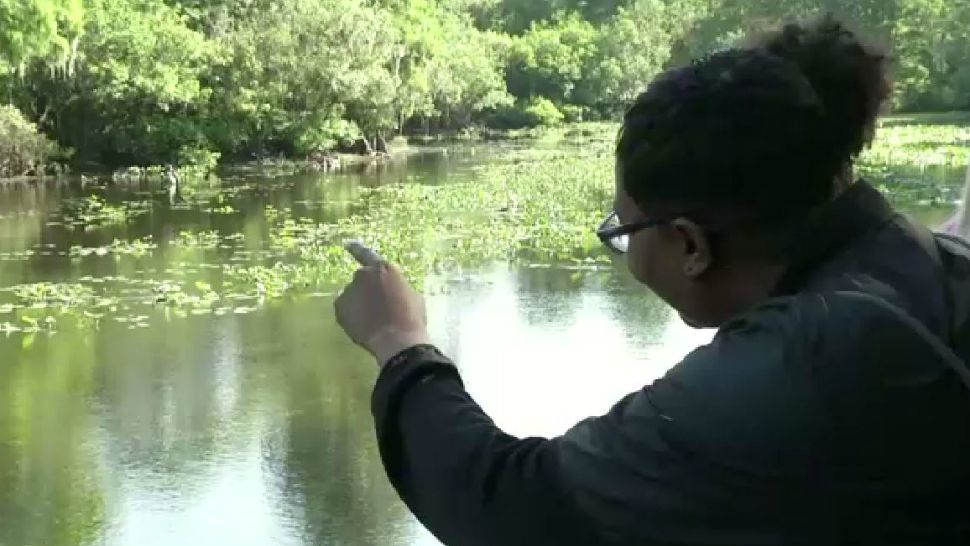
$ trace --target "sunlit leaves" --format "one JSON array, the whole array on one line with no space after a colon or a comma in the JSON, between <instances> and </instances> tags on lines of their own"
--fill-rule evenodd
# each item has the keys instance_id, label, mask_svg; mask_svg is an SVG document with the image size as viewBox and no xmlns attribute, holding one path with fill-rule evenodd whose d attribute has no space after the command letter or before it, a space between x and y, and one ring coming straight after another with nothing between
<instances>
[{"instance_id":1,"label":"sunlit leaves","mask_svg":"<svg viewBox=\"0 0 970 546\"><path fill-rule=\"evenodd\" d=\"M27 63L33 60L45 61L56 67L69 68L74 54L74 42L81 29L84 12L83 2L79 0L0 0L0 76L9 71L22 70Z\"/></svg>"},{"instance_id":2,"label":"sunlit leaves","mask_svg":"<svg viewBox=\"0 0 970 546\"><path fill-rule=\"evenodd\" d=\"M14 107L6 105L0 105L0 178L15 177L29 175L44 175L47 161L60 153L57 145L41 132Z\"/></svg>"}]
</instances>

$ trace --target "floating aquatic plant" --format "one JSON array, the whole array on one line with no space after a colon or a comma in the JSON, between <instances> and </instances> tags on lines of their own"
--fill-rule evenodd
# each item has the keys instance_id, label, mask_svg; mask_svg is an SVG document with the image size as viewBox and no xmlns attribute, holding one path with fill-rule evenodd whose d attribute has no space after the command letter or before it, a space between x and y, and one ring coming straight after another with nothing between
<instances>
[{"instance_id":1,"label":"floating aquatic plant","mask_svg":"<svg viewBox=\"0 0 970 546\"><path fill-rule=\"evenodd\" d=\"M900 123L892 117L883 122L877 133L877 138L869 150L864 153L861 159L862 164L871 167L879 166L895 168L904 167L926 168L943 166L952 167L965 167L970 159L970 124L967 119L955 117L951 123L920 124L914 119L914 123Z\"/></svg>"},{"instance_id":2,"label":"floating aquatic plant","mask_svg":"<svg viewBox=\"0 0 970 546\"><path fill-rule=\"evenodd\" d=\"M192 248L213 249L218 247L221 243L222 239L219 233L215 231L204 231L200 232L182 231L173 242L174 245L186 248Z\"/></svg>"},{"instance_id":3,"label":"floating aquatic plant","mask_svg":"<svg viewBox=\"0 0 970 546\"><path fill-rule=\"evenodd\" d=\"M102 198L96 195L65 200L62 206L62 218L64 223L87 228L113 224L123 224L133 218L152 211L153 203L149 201L130 201L120 205L108 203Z\"/></svg>"},{"instance_id":4,"label":"floating aquatic plant","mask_svg":"<svg viewBox=\"0 0 970 546\"><path fill-rule=\"evenodd\" d=\"M77 245L71 247L67 254L75 258L81 258L91 256L105 256L110 255L139 257L148 255L158 247L153 241L151 235L140 239L126 240L115 239L111 244L97 247L85 247Z\"/></svg>"},{"instance_id":5,"label":"floating aquatic plant","mask_svg":"<svg viewBox=\"0 0 970 546\"><path fill-rule=\"evenodd\" d=\"M156 241L150 237L114 240L111 244L95 247L76 245L61 253L76 259L113 255L126 275L83 276L71 283L32 283L0 289L0 333L54 331L70 322L95 327L107 320L133 328L144 328L156 312L172 316L207 315L243 315L254 311L261 302L297 293L327 294L347 280L356 266L341 246L345 239L360 238L402 268L412 281L430 291L442 287L441 280L459 277L494 262L513 263L528 267L559 267L580 272L596 272L612 263L593 231L612 203L613 147L617 125L591 124L541 131L528 135L527 145L498 146L490 159L462 181L430 186L409 182L356 190L350 215L334 220L321 220L307 201L265 206L262 220L249 223L238 232L225 232L223 219ZM959 169L967 162L970 125L955 122L931 125L886 123L876 143L860 161L860 172L871 177L889 194L910 204L952 201L954 191L935 180L910 180L923 166ZM151 210L151 202L109 204L97 196L64 202L64 223L96 226L120 223ZM235 212L227 197L250 198L267 193L265 181L254 183L232 179L230 187L198 186L192 208L216 214ZM25 260L55 253L55 249L36 247L0 252L0 260ZM165 258L160 268L151 268L152 260L126 261L149 255Z\"/></svg>"},{"instance_id":6,"label":"floating aquatic plant","mask_svg":"<svg viewBox=\"0 0 970 546\"><path fill-rule=\"evenodd\" d=\"M65 308L83 306L94 301L94 292L90 287L77 283L62 283L40 282L36 283L17 285L9 289L18 302L22 305L35 308L52 307L60 307Z\"/></svg>"}]
</instances>

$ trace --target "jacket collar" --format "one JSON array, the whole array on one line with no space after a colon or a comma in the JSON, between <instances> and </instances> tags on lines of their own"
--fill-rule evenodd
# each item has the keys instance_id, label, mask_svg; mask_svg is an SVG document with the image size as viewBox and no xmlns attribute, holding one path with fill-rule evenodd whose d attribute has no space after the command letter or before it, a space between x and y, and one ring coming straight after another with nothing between
<instances>
[{"instance_id":1,"label":"jacket collar","mask_svg":"<svg viewBox=\"0 0 970 546\"><path fill-rule=\"evenodd\" d=\"M865 181L859 180L840 196L811 215L801 228L797 230L786 253L790 265L773 292L774 296L791 295L803 288L817 270L841 251L850 246L862 236L892 220L898 214L880 192Z\"/></svg>"}]
</instances>

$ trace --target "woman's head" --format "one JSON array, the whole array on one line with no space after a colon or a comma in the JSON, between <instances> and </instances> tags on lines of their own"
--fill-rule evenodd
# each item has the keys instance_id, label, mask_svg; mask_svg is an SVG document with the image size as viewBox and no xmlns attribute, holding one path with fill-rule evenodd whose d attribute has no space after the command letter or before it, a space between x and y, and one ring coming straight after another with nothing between
<instances>
[{"instance_id":1,"label":"woman's head","mask_svg":"<svg viewBox=\"0 0 970 546\"><path fill-rule=\"evenodd\" d=\"M784 259L773 252L778 241L813 210L833 199L850 180L852 163L873 137L876 118L889 93L886 56L862 44L852 33L828 17L810 26L790 25L747 48L724 51L659 76L637 100L625 116L617 150L617 210L624 224L657 217L673 219L660 227L642 230L630 238L629 264L634 274L680 311L691 322L714 326L741 309L734 309L784 267Z\"/></svg>"}]
</instances>

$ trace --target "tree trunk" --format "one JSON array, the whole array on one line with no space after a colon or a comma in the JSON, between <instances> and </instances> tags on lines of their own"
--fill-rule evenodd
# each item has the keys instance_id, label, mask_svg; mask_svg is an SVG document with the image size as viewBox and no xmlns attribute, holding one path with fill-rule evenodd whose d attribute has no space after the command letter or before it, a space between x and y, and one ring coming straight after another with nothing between
<instances>
[{"instance_id":1,"label":"tree trunk","mask_svg":"<svg viewBox=\"0 0 970 546\"><path fill-rule=\"evenodd\" d=\"M369 139L365 135L354 142L350 150L352 154L353 153L359 155L373 155L374 151Z\"/></svg>"},{"instance_id":2,"label":"tree trunk","mask_svg":"<svg viewBox=\"0 0 970 546\"><path fill-rule=\"evenodd\" d=\"M388 145L383 135L378 134L374 139L374 150L378 153L385 154L389 154L390 150Z\"/></svg>"}]
</instances>

